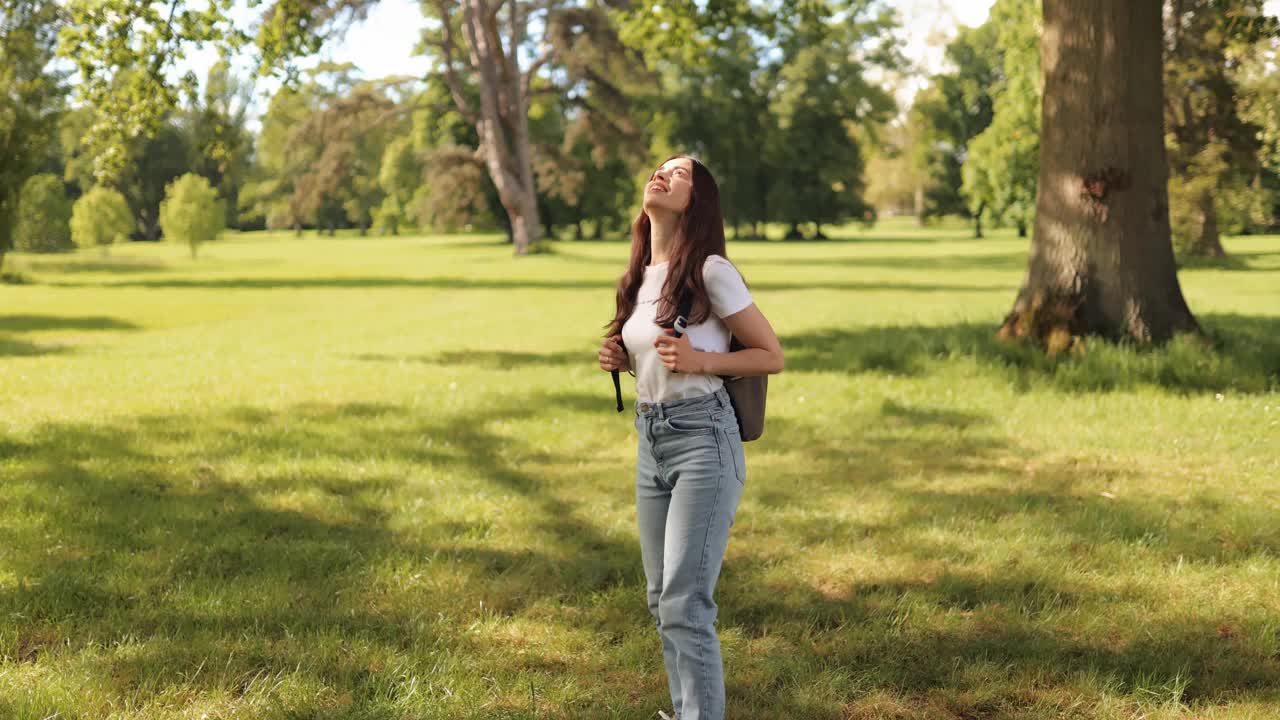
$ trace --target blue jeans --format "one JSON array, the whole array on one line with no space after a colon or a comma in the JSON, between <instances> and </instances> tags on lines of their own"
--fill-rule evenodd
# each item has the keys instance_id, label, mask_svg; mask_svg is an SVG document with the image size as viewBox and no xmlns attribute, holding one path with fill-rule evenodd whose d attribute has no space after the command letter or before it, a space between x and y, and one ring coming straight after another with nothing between
<instances>
[{"instance_id":1,"label":"blue jeans","mask_svg":"<svg viewBox=\"0 0 1280 720\"><path fill-rule=\"evenodd\" d=\"M638 456L636 490L638 523L649 610L657 622L673 706L680 720L723 720L725 710L724 678L719 642L714 628L718 608L713 597L731 527L745 484L745 460L737 421L727 393L723 388L712 394L670 402L637 404Z\"/></svg>"}]
</instances>

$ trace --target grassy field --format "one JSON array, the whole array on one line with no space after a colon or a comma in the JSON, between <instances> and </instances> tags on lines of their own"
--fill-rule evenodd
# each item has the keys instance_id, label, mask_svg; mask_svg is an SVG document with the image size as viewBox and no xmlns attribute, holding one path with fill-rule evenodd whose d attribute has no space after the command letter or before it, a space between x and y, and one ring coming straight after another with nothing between
<instances>
[{"instance_id":1,"label":"grassy field","mask_svg":"<svg viewBox=\"0 0 1280 720\"><path fill-rule=\"evenodd\" d=\"M207 246L193 263L182 246L137 244L73 256L9 256L32 284L0 286L0 719L201 718L651 718L668 706L658 638L645 608L633 506L634 428L614 411L610 379L595 366L595 349L627 251L622 243L557 243L555 253L515 260L494 236L370 238L249 234ZM1006 234L975 242L962 230L891 223L814 243L730 243L730 249L783 341L789 368L772 380L767 435L747 448L749 473L718 591L731 720L873 718L1280 718L1280 237L1226 239L1233 266L1184 270L1183 289L1215 344L1177 343L1156 353L1091 345L1083 357L1054 362L991 337L1022 279L1027 244Z\"/></svg>"}]
</instances>

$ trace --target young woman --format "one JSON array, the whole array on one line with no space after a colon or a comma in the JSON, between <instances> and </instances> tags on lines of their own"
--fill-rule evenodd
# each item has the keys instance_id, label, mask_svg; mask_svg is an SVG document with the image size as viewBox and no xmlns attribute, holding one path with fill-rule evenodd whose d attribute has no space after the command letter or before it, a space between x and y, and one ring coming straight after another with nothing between
<instances>
[{"instance_id":1,"label":"young woman","mask_svg":"<svg viewBox=\"0 0 1280 720\"><path fill-rule=\"evenodd\" d=\"M631 370L636 376L638 448L636 491L638 523L649 610L656 619L675 716L681 720L723 720L725 696L720 648L714 625L717 613L713 593L747 472L737 420L720 377L773 374L783 370L783 353L773 329L755 305L741 275L727 259L717 183L705 166L694 158L676 155L663 163L644 188L643 210L633 223L630 265L617 286L616 312L598 353L603 370ZM678 339L672 329L681 291L691 288L693 301L686 332ZM730 333L746 348L730 353Z\"/></svg>"}]
</instances>

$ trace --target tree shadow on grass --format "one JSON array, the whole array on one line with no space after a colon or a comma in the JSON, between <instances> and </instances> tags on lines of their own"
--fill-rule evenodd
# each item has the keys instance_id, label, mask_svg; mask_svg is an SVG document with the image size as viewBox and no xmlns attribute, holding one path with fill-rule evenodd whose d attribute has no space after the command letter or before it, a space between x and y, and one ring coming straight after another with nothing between
<instances>
[{"instance_id":1,"label":"tree shadow on grass","mask_svg":"<svg viewBox=\"0 0 1280 720\"><path fill-rule=\"evenodd\" d=\"M305 403L278 409L244 406L205 414L148 416L106 425L54 423L0 445L9 462L0 548L14 582L0 585L0 654L7 662L60 664L71 654L121 701L177 693L245 693L261 678L292 674L355 699L350 712L362 717L403 714L395 684L407 677L448 684L480 703L492 676L522 686L551 672L591 673L530 639L519 657L496 646L483 627L518 617L609 642L639 634L653 641L651 699L662 696L658 648L644 604L638 549L631 533L614 533L596 521L603 484L625 478L605 502L630 505L630 468L586 477L579 448L525 440L529 427L608 406L594 394L540 393L496 398L488 406L430 415L391 403ZM1276 538L1241 536L1236 514L1193 498L1181 510L1151 499L1105 499L1078 491L1080 477L1131 477L1131 469L1064 462L1027 469L1021 452L986 414L889 401L845 431L781 417L769 420L771 446L805 453L804 482L794 487L749 476L747 492L768 513L768 537L740 537L753 551L731 558L720 581L721 628L738 628L750 638L784 637L796 668L846 673L861 686L950 698L957 716L985 716L954 668L993 662L1011 673L1038 675L1050 689L1095 672L1116 677L1128 692L1184 674L1180 698L1253 697L1280 680L1276 664L1242 628L1224 643L1220 620L1200 612L1174 621L1158 615L1143 627L1053 624L1053 613L1096 615L1159 604L1140 587L1117 585L1104 575L1061 577L1033 550L998 573L979 569L975 552L944 532L963 531L971 542L1006 542L1002 528L1035 526L1083 561L1098 563L1125 549L1218 564L1240 561L1257 550L1280 551ZM858 578L776 573L816 545L875 543L923 563L928 574ZM813 702L801 677L779 674L751 684L730 665L730 701L771 712L742 711L736 717L840 717ZM848 520L849 505L878 494L892 500L889 512L870 520ZM511 512L501 518L451 507L473 496L501 498ZM533 701L513 717L590 717L593 705L539 709ZM981 694L1015 708L1023 701L998 683ZM466 675L440 675L443 658L468 658ZM636 690L599 677L598 691L626 698ZM343 714L306 700L296 712ZM931 477L951 479L953 488L903 481ZM636 706L622 717L651 717L652 708ZM421 506L423 522L399 510ZM476 679L475 696L460 686ZM1255 517L1246 527L1270 527Z\"/></svg>"},{"instance_id":2,"label":"tree shadow on grass","mask_svg":"<svg viewBox=\"0 0 1280 720\"><path fill-rule=\"evenodd\" d=\"M20 340L12 339L0 336L0 357L34 357L64 353L66 348L59 346L41 345Z\"/></svg>"},{"instance_id":3,"label":"tree shadow on grass","mask_svg":"<svg viewBox=\"0 0 1280 720\"><path fill-rule=\"evenodd\" d=\"M135 280L95 283L61 282L53 283L61 287L225 289L229 290L306 289L325 288L346 289L405 288L474 290L536 290L540 289L561 290L608 290L614 287L613 282L569 279L559 280L552 279L433 277L416 278L397 276L341 276L337 277L243 277L219 279L180 279Z\"/></svg>"},{"instance_id":4,"label":"tree shadow on grass","mask_svg":"<svg viewBox=\"0 0 1280 720\"><path fill-rule=\"evenodd\" d=\"M67 346L54 343L35 343L13 336L23 333L47 331L85 331L136 330L140 327L127 321L104 316L68 316L23 314L21 315L0 315L0 357L13 356L39 356L59 354L67 351Z\"/></svg>"},{"instance_id":5,"label":"tree shadow on grass","mask_svg":"<svg viewBox=\"0 0 1280 720\"><path fill-rule=\"evenodd\" d=\"M52 330L137 330L138 326L130 322L106 316L66 316L44 315L0 315L0 332L32 332Z\"/></svg>"},{"instance_id":6,"label":"tree shadow on grass","mask_svg":"<svg viewBox=\"0 0 1280 720\"><path fill-rule=\"evenodd\" d=\"M770 260L769 265L790 266L806 266L922 271L960 271L979 270L1020 271L1025 270L1027 263L1027 251L975 254L941 254L893 256L863 255L855 256L782 258Z\"/></svg>"},{"instance_id":7,"label":"tree shadow on grass","mask_svg":"<svg viewBox=\"0 0 1280 720\"><path fill-rule=\"evenodd\" d=\"M924 375L947 361L970 361L1024 389L1040 384L1071 392L1115 391L1150 385L1178 392L1230 391L1267 392L1280 388L1280 318L1207 313L1199 318L1210 342L1208 346L1177 340L1164 347L1149 349L1090 341L1083 355L1052 358L1026 343L1006 343L997 339L995 326L975 323L934 326L918 325L828 329L782 337L789 372L878 372L909 376Z\"/></svg>"},{"instance_id":8,"label":"tree shadow on grass","mask_svg":"<svg viewBox=\"0 0 1280 720\"><path fill-rule=\"evenodd\" d=\"M238 290L305 289L327 288L338 289L409 288L465 290L582 290L605 291L614 289L614 282L607 280L552 280L548 279L429 277L424 278L365 276L361 277L289 278L165 279L93 283L59 282L55 284L64 287L140 288L204 288ZM802 290L933 292L985 292L996 291L1013 292L1017 287L1011 284L988 284L984 285L840 281L788 282L767 281L750 284L752 290L772 292Z\"/></svg>"},{"instance_id":9,"label":"tree shadow on grass","mask_svg":"<svg viewBox=\"0 0 1280 720\"><path fill-rule=\"evenodd\" d=\"M1236 272L1247 272L1252 271L1275 272L1278 268L1269 262L1267 258L1280 257L1280 252L1272 251L1242 251L1232 252L1221 258L1191 256L1178 258L1178 271L1191 270L1220 270Z\"/></svg>"},{"instance_id":10,"label":"tree shadow on grass","mask_svg":"<svg viewBox=\"0 0 1280 720\"><path fill-rule=\"evenodd\" d=\"M990 432L988 417L887 401L875 416L859 419L843 438L810 423L781 418L769 420L772 443L783 448L805 441L806 462L780 477L748 477L747 497L759 504L752 517L739 516L720 586L720 628L732 628L790 658L787 663L770 663L754 653L731 668L727 680L740 717L766 717L784 711L816 718L857 717L852 704L841 709L793 696L805 675L853 673L857 695L874 686L902 696L909 706L942 703L918 717L991 717L1033 712L1037 699L1019 694L1027 677L1051 696L1060 687L1063 700L1080 700L1080 687L1108 686L1140 703L1163 691L1161 701L1217 703L1272 698L1280 676L1280 660L1259 628L1265 626L1265 610L1257 607L1223 614L1189 605L1166 612L1162 570L1151 573L1155 586L1122 578L1144 566L1242 567L1280 552L1280 539L1268 521L1270 508L1226 506L1208 494L1189 497L1100 495L1096 487L1141 479L1140 469L1085 459L1043 460ZM824 553L823 567L841 567L841 546L851 555L883 557L883 570L780 577L778 567L812 565L814 551ZM987 666L996 676L959 672ZM740 542L768 552L733 551ZM888 511L859 511L865 504Z\"/></svg>"},{"instance_id":11,"label":"tree shadow on grass","mask_svg":"<svg viewBox=\"0 0 1280 720\"><path fill-rule=\"evenodd\" d=\"M1018 287L1011 283L989 284L949 284L925 282L919 283L890 282L827 281L800 281L792 283L771 281L753 282L749 283L749 289L753 291L775 292L792 291L827 290L849 292L877 292L970 293L1002 292L1013 293Z\"/></svg>"},{"instance_id":12,"label":"tree shadow on grass","mask_svg":"<svg viewBox=\"0 0 1280 720\"><path fill-rule=\"evenodd\" d=\"M342 684L345 664L374 661L342 658L332 643L364 647L369 657L399 653L424 676L431 676L433 659L411 651L425 641L442 650L470 647L465 633L436 638L424 637L438 617L465 623L493 613L514 614L540 602L575 603L618 583L640 584L634 545L598 529L586 511L529 468L569 460L531 448L494 428L535 419L548 408L599 405L569 396L549 396L531 403L517 397L484 410L426 419L402 407L373 404L302 404L281 410L241 407L202 416L172 415L141 417L114 427L85 424L48 424L2 446L15 471L7 478L7 512L24 520L0 527L5 567L19 582L0 585L0 617L23 619L0 635L0 657L26 663L120 640L143 646L132 652L95 654L90 666L124 696L144 686L159 694L168 688L223 689L238 678L309 668L314 682ZM485 520L435 518L425 527L404 528L403 516L392 525L397 500L447 504L472 492L511 494L525 530L518 545L491 542ZM389 567L418 568L418 574L440 571L466 580L446 590L378 574ZM350 468L387 461L429 468L427 489L406 485L405 477ZM433 477L456 477L475 484L471 491L451 480L437 497ZM328 640L329 647L313 652L303 638ZM206 662L222 669L199 676ZM345 678L357 688L373 679Z\"/></svg>"},{"instance_id":13,"label":"tree shadow on grass","mask_svg":"<svg viewBox=\"0 0 1280 720\"><path fill-rule=\"evenodd\" d=\"M464 366L495 370L505 370L529 367L589 365L597 359L592 351L540 353L511 351L470 350L444 352L434 355L401 355L377 353L366 353L353 356L358 360L369 362L380 362L400 364L411 363L445 366Z\"/></svg>"},{"instance_id":14,"label":"tree shadow on grass","mask_svg":"<svg viewBox=\"0 0 1280 720\"><path fill-rule=\"evenodd\" d=\"M65 274L86 273L135 274L170 271L173 267L164 262L149 260L128 260L113 258L92 258L80 256L66 259L27 259L24 264L25 268L33 272Z\"/></svg>"}]
</instances>

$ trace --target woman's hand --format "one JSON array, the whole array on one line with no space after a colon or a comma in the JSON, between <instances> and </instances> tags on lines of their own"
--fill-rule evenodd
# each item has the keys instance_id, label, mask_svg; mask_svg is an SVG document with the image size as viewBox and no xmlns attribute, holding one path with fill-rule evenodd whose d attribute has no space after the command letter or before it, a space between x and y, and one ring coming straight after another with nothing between
<instances>
[{"instance_id":1,"label":"woman's hand","mask_svg":"<svg viewBox=\"0 0 1280 720\"><path fill-rule=\"evenodd\" d=\"M694 374L703 372L702 364L704 353L695 350L691 345L687 333L678 338L674 336L674 330L664 328L664 334L658 336L654 344L658 351L659 356L665 367L670 371L688 374Z\"/></svg>"},{"instance_id":2,"label":"woman's hand","mask_svg":"<svg viewBox=\"0 0 1280 720\"><path fill-rule=\"evenodd\" d=\"M603 340L599 352L599 360L601 368L606 371L625 371L629 369L629 359L626 352L621 343L622 339L621 335L614 335Z\"/></svg>"}]
</instances>

